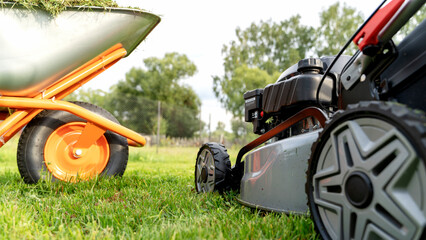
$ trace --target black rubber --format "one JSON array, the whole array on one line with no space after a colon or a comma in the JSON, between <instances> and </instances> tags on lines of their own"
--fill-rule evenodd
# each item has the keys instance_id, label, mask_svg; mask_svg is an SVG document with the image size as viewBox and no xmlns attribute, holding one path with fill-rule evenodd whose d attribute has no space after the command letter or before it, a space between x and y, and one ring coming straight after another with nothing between
<instances>
[{"instance_id":1,"label":"black rubber","mask_svg":"<svg viewBox=\"0 0 426 240\"><path fill-rule=\"evenodd\" d=\"M426 163L426 118L424 112L417 110L413 110L401 104L391 102L369 101L356 103L348 106L347 110L343 111L338 111L326 124L325 128L320 134L317 141L313 145L311 151L311 157L308 162L307 179L305 188L308 198L308 204L310 212L310 216L314 224L316 232L320 234L323 239L331 239L324 226L319 215L318 209L313 201L314 187L312 184L313 177L317 168L317 162L323 146L326 142L334 128L344 122L349 120L366 116L374 117L385 121L391 124L401 131L410 142L420 158Z\"/></svg>"},{"instance_id":2,"label":"black rubber","mask_svg":"<svg viewBox=\"0 0 426 240\"><path fill-rule=\"evenodd\" d=\"M87 122L87 121L72 114L64 111L58 111L44 110L31 120L22 133L18 143L17 156L17 161L19 172L25 183L32 184L37 183L43 175L42 172L47 172L47 178L54 182L59 180L49 173L44 161L44 147L48 138L53 131L64 124L72 122ZM128 146L126 138L107 130L104 134L108 142L110 150L110 156L107 165L100 176L122 176L126 168L128 159ZM89 103L79 102L72 102L75 104L100 115L114 122L119 123L109 112L99 107Z\"/></svg>"},{"instance_id":3,"label":"black rubber","mask_svg":"<svg viewBox=\"0 0 426 240\"><path fill-rule=\"evenodd\" d=\"M210 143L206 143L202 146L197 154L194 176L195 176L195 181L196 191L201 192L197 185L196 173L197 169L197 163L198 157L205 148L212 154L214 161L215 170L215 174L214 191L221 193L231 190L231 164L227 150L224 145L218 143L212 142L208 142Z\"/></svg>"}]
</instances>

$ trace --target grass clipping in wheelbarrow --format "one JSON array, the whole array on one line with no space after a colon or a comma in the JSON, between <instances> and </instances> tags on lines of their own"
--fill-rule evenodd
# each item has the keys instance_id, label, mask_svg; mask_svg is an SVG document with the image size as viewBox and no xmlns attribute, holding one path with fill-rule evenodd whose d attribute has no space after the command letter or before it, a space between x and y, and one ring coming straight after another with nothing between
<instances>
[{"instance_id":1,"label":"grass clipping in wheelbarrow","mask_svg":"<svg viewBox=\"0 0 426 240\"><path fill-rule=\"evenodd\" d=\"M118 7L118 4L113 0L0 0L0 3L11 2L16 2L29 9L34 9L32 8L37 7L45 10L54 16L56 16L61 12L67 8L65 7L76 6L84 6L109 7Z\"/></svg>"}]
</instances>

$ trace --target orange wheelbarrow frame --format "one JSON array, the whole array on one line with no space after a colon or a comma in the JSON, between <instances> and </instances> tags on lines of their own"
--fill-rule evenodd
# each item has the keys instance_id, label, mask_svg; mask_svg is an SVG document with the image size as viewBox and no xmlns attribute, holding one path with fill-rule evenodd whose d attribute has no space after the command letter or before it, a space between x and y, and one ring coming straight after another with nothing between
<instances>
[{"instance_id":1,"label":"orange wheelbarrow frame","mask_svg":"<svg viewBox=\"0 0 426 240\"><path fill-rule=\"evenodd\" d=\"M95 142L108 130L118 134L126 138L129 146L140 147L144 146L146 142L145 138L139 134L119 124L115 123L84 108L65 101L60 101L62 99L113 65L128 53L121 44L117 44L67 75L57 81L40 93L35 96L27 97L18 97L0 96L0 107L5 107L9 108L9 113L0 113L0 120L4 120L0 125L0 148L27 124L39 113L45 109L67 111L88 121L79 139L73 147L82 151L89 148ZM26 91L31 92L28 88Z\"/></svg>"}]
</instances>

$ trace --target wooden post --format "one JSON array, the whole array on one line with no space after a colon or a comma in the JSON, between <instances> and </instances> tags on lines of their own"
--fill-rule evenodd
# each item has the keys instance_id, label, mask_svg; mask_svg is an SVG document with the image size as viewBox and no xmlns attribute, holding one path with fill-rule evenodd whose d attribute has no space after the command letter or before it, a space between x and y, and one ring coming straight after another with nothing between
<instances>
[{"instance_id":1,"label":"wooden post","mask_svg":"<svg viewBox=\"0 0 426 240\"><path fill-rule=\"evenodd\" d=\"M209 115L209 143L211 140L211 112Z\"/></svg>"},{"instance_id":2,"label":"wooden post","mask_svg":"<svg viewBox=\"0 0 426 240\"><path fill-rule=\"evenodd\" d=\"M157 122L157 141L156 152L158 155L158 150L160 143L160 132L161 116L161 101L158 101L158 114L157 119L158 117Z\"/></svg>"}]
</instances>

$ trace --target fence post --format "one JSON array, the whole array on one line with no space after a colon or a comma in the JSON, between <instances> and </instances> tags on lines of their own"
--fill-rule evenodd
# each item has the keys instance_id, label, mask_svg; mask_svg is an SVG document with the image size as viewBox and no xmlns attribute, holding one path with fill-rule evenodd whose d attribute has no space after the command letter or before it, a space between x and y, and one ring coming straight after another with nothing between
<instances>
[{"instance_id":1,"label":"fence post","mask_svg":"<svg viewBox=\"0 0 426 240\"><path fill-rule=\"evenodd\" d=\"M211 113L209 113L209 137L208 138L210 143L211 141Z\"/></svg>"},{"instance_id":2,"label":"fence post","mask_svg":"<svg viewBox=\"0 0 426 240\"><path fill-rule=\"evenodd\" d=\"M160 127L161 121L160 123L161 119L161 101L158 101L158 114L157 118L158 116L157 123L157 141L156 152L158 155L158 150L160 143Z\"/></svg>"},{"instance_id":3,"label":"fence post","mask_svg":"<svg viewBox=\"0 0 426 240\"><path fill-rule=\"evenodd\" d=\"M202 135L202 122L201 113L201 109L200 107L199 120L199 124L200 122L199 127L199 136L200 144L203 144Z\"/></svg>"}]
</instances>

